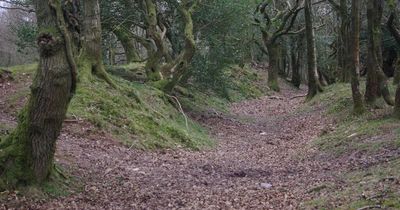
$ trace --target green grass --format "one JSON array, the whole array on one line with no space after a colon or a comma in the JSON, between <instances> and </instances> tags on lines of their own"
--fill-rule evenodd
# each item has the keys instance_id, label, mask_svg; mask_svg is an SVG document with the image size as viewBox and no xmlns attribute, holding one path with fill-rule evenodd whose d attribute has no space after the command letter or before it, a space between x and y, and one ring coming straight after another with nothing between
<instances>
[{"instance_id":1,"label":"green grass","mask_svg":"<svg viewBox=\"0 0 400 210\"><path fill-rule=\"evenodd\" d=\"M326 88L324 93L320 94L305 105L303 109L310 110L316 106L322 106L326 110L324 114L328 117L333 119L335 125L332 131L325 132L313 141L313 145L322 152L329 155L334 162L336 158L346 159L353 154L360 154L371 158L385 154L385 151L394 151L400 149L400 121L392 117L393 108L385 105L383 101L379 101L379 109L368 108L368 112L360 116L353 115L353 107L351 93L351 89L349 84L336 84ZM366 167L356 168L350 171L343 171L336 174L343 182L339 185L331 185L327 184L329 187L323 190L318 198L305 203L305 209L358 209L367 206L372 206L379 205L386 209L400 209L400 157L395 156L385 161L381 161ZM392 95L395 88L391 85ZM385 180L389 177L392 181ZM363 86L362 93L366 89Z\"/></svg>"},{"instance_id":2,"label":"green grass","mask_svg":"<svg viewBox=\"0 0 400 210\"><path fill-rule=\"evenodd\" d=\"M266 78L263 78L260 74L250 67L246 65L242 68L238 66L233 66L227 69L225 73L228 78L229 78L230 84L228 88L229 99L232 101L239 101L247 99L251 99L259 97L266 95L269 90L267 86Z\"/></svg>"},{"instance_id":3,"label":"green grass","mask_svg":"<svg viewBox=\"0 0 400 210\"><path fill-rule=\"evenodd\" d=\"M173 100L155 88L145 85L126 81L120 78L114 77L119 86L118 90L109 87L102 81L94 81L79 87L76 94L71 103L68 113L69 116L77 116L89 121L103 131L107 132L127 145L132 145L137 148L149 149L168 148L184 147L192 149L199 149L213 145L213 141L210 138L206 130L191 119L187 118L172 105ZM186 118L188 122L186 127Z\"/></svg>"},{"instance_id":4,"label":"green grass","mask_svg":"<svg viewBox=\"0 0 400 210\"><path fill-rule=\"evenodd\" d=\"M20 65L14 66L8 68L14 75L23 74L33 74L35 71L38 65L36 64L28 64L24 65Z\"/></svg>"},{"instance_id":5,"label":"green grass","mask_svg":"<svg viewBox=\"0 0 400 210\"><path fill-rule=\"evenodd\" d=\"M238 102L244 100L257 98L268 94L269 90L267 86L266 78L260 73L248 66L242 68L236 65L225 69L225 77L229 79L230 83L225 89L225 95L218 94L210 90L193 86L183 90L190 94L183 94L181 98L183 106L187 109L193 112L203 112L211 109L225 113L229 113L228 105L233 102Z\"/></svg>"},{"instance_id":6,"label":"green grass","mask_svg":"<svg viewBox=\"0 0 400 210\"><path fill-rule=\"evenodd\" d=\"M383 108L377 110L373 109L368 110L364 115L359 116L355 116L352 111L352 102L350 84L336 84L327 88L323 94L320 94L306 105L312 107L317 105L325 107L326 111L325 113L329 118L333 118L336 123L334 130L323 134L313 142L320 150L337 156L346 155L356 151L373 154L383 149L396 149L400 147L400 124L399 120L395 119L391 116L392 108L385 105L382 106Z\"/></svg>"},{"instance_id":7,"label":"green grass","mask_svg":"<svg viewBox=\"0 0 400 210\"><path fill-rule=\"evenodd\" d=\"M306 209L331 209L356 210L363 207L380 205L384 209L400 209L400 189L399 185L400 179L400 159L396 159L369 168L364 170L356 170L339 175L343 182L340 187L332 185L325 189L324 189L319 198L305 202L303 207Z\"/></svg>"},{"instance_id":8,"label":"green grass","mask_svg":"<svg viewBox=\"0 0 400 210\"><path fill-rule=\"evenodd\" d=\"M95 125L98 129L107 132L116 139L129 146L145 149L174 148L183 147L196 150L214 145L214 141L210 137L207 130L178 111L178 106L174 107L174 100L168 97L160 91L150 86L133 82L129 82L118 77L112 77L118 85L119 89L114 89L110 87L102 80L95 80L89 84L80 84L76 93L69 107L67 117L77 117L88 121ZM29 87L25 85L23 86L18 86L19 90L14 94L7 97L6 102L10 108L15 107L20 99L29 95ZM33 75L37 67L36 64L9 67L13 74L16 78L26 74ZM131 65L125 67L134 68L136 67Z\"/></svg>"},{"instance_id":9,"label":"green grass","mask_svg":"<svg viewBox=\"0 0 400 210\"><path fill-rule=\"evenodd\" d=\"M119 89L113 89L100 80L96 80L88 84L80 84L67 113L69 118L76 117L89 121L99 129L109 134L129 146L146 149L172 148L183 147L197 150L206 147L211 147L214 143L210 137L207 130L179 111L179 105L175 99L148 85L128 81L116 76L112 76L118 85ZM258 73L249 67L240 68L236 66L226 69L226 76L230 78L232 82L228 89L229 97L224 98L211 91L201 92L193 86L183 90L189 92L180 96L179 101L188 112L203 112L209 110L215 110L227 113L229 101L235 101L262 96L267 90L265 79ZM15 77L27 74L33 75L38 65L36 64L9 67ZM15 107L20 99L29 94L28 86L22 86L17 92L6 99L11 109ZM143 63L118 66L116 67L130 71L143 69Z\"/></svg>"}]
</instances>

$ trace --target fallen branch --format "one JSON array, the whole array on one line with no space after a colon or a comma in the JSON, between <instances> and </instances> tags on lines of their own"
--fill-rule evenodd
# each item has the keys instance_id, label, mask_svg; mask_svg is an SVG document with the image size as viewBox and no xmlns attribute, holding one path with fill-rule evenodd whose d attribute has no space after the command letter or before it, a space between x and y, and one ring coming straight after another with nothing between
<instances>
[{"instance_id":1,"label":"fallen branch","mask_svg":"<svg viewBox=\"0 0 400 210\"><path fill-rule=\"evenodd\" d=\"M296 99L297 98L306 97L308 95L299 95L297 96L291 97L290 100Z\"/></svg>"},{"instance_id":2,"label":"fallen branch","mask_svg":"<svg viewBox=\"0 0 400 210\"><path fill-rule=\"evenodd\" d=\"M179 101L177 97L173 96L167 94L167 96L174 99L177 103L179 107L179 110L184 117L185 119L186 126L187 132L189 132L188 119L186 114L185 114L180 102Z\"/></svg>"},{"instance_id":3,"label":"fallen branch","mask_svg":"<svg viewBox=\"0 0 400 210\"><path fill-rule=\"evenodd\" d=\"M367 206L356 209L358 210L362 210L375 209L380 209L384 208L380 205L373 205L371 206Z\"/></svg>"}]
</instances>

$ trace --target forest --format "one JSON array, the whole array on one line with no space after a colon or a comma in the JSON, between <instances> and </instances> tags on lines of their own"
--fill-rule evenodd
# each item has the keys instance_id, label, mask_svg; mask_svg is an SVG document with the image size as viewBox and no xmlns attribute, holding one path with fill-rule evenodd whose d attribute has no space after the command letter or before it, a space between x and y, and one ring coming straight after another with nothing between
<instances>
[{"instance_id":1,"label":"forest","mask_svg":"<svg viewBox=\"0 0 400 210\"><path fill-rule=\"evenodd\" d=\"M285 209L400 209L400 1L394 0L0 0L0 209Z\"/></svg>"}]
</instances>

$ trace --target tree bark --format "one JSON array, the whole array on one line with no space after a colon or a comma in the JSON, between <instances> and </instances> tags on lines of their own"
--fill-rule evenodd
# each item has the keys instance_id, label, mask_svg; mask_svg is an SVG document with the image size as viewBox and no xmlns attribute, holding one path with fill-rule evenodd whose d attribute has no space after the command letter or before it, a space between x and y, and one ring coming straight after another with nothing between
<instances>
[{"instance_id":1,"label":"tree bark","mask_svg":"<svg viewBox=\"0 0 400 210\"><path fill-rule=\"evenodd\" d=\"M400 31L395 25L394 20L398 18L396 9L394 9L389 18L387 24L388 29L391 34L395 39L398 45L400 46ZM395 66L394 79L393 81L394 85L399 85L400 83L400 54L399 56L398 54L397 59L395 62Z\"/></svg>"},{"instance_id":2,"label":"tree bark","mask_svg":"<svg viewBox=\"0 0 400 210\"><path fill-rule=\"evenodd\" d=\"M384 74L382 68L383 64L381 40L382 38L381 23L383 8L383 0L372 0L368 2L368 7L367 11L368 21L368 63L367 80L365 98L368 105L374 105L376 100L381 94L388 105L394 105L394 101L389 92L387 77Z\"/></svg>"},{"instance_id":3,"label":"tree bark","mask_svg":"<svg viewBox=\"0 0 400 210\"><path fill-rule=\"evenodd\" d=\"M190 7L187 0L183 0L178 7L178 9L182 16L184 20L184 35L185 45L183 50L173 61L166 64L162 66L161 73L164 79L157 83L156 86L162 90L166 92L172 91L174 87L178 84L188 71L191 62L194 56L196 50L196 46L193 31L194 27L193 23L192 14L194 11L197 2L193 3Z\"/></svg>"},{"instance_id":4,"label":"tree bark","mask_svg":"<svg viewBox=\"0 0 400 210\"><path fill-rule=\"evenodd\" d=\"M400 46L400 30L395 27L394 23L394 19L397 18L397 15L395 10L390 16L387 25L388 27L390 32L395 39L398 45ZM400 85L398 81L397 82L397 88L395 98L394 112L394 116L398 119L400 119ZM400 67L399 62L400 64L400 58L398 58L396 67L398 68L396 71L395 75L395 79L400 75L399 70L400 72Z\"/></svg>"},{"instance_id":5,"label":"tree bark","mask_svg":"<svg viewBox=\"0 0 400 210\"><path fill-rule=\"evenodd\" d=\"M86 0L82 1L83 7L82 36L82 50L81 55L79 60L80 74L79 79L83 82L88 82L91 78L93 73L102 79L103 79L109 84L114 87L116 86L110 78L105 70L102 57L102 48L101 46L102 42L101 31L100 8L98 0Z\"/></svg>"},{"instance_id":6,"label":"tree bark","mask_svg":"<svg viewBox=\"0 0 400 210\"><path fill-rule=\"evenodd\" d=\"M279 63L279 45L275 43L269 43L266 47L268 51L269 64L268 75L268 87L272 90L278 92L280 91L280 89L278 81L278 74L280 66Z\"/></svg>"},{"instance_id":7,"label":"tree bark","mask_svg":"<svg viewBox=\"0 0 400 210\"><path fill-rule=\"evenodd\" d=\"M351 44L351 39L349 35L351 22L348 12L347 0L340 0L340 12L339 12L341 19L341 23L339 35L340 39L339 54L338 59L341 72L340 73L340 81L343 82L350 82L351 80L351 75L349 69L350 69L352 64L350 63L352 62L348 55L352 53L350 48L346 46L352 45Z\"/></svg>"},{"instance_id":8,"label":"tree bark","mask_svg":"<svg viewBox=\"0 0 400 210\"><path fill-rule=\"evenodd\" d=\"M302 53L302 47L303 37L299 36L301 37L297 40L296 39L297 45L297 47L294 47L291 52L292 71L292 75L291 82L296 88L300 88L301 83L300 66L300 61ZM293 46L296 46L296 43L293 43Z\"/></svg>"},{"instance_id":9,"label":"tree bark","mask_svg":"<svg viewBox=\"0 0 400 210\"><path fill-rule=\"evenodd\" d=\"M360 59L359 55L360 51L360 6L361 2L358 0L352 0L351 23L351 43L353 43L349 46L351 53L350 58L351 69L350 67L351 79L351 84L354 107L354 111L355 114L362 114L365 110L363 101L359 86L360 63Z\"/></svg>"},{"instance_id":10,"label":"tree bark","mask_svg":"<svg viewBox=\"0 0 400 210\"><path fill-rule=\"evenodd\" d=\"M67 28L68 21L64 19L63 13L60 0L36 0L34 3L37 16L37 21L39 33L38 41L40 52L40 62L31 89L31 94L27 104L19 116L18 126L8 138L0 142L0 189L11 188L21 185L40 184L47 180L52 170L56 141L60 132L74 88L74 78L76 67L73 56L76 48L72 46L71 35Z\"/></svg>"},{"instance_id":11,"label":"tree bark","mask_svg":"<svg viewBox=\"0 0 400 210\"><path fill-rule=\"evenodd\" d=\"M313 26L313 22L312 5L311 0L306 0L305 3L305 9L304 7L305 13L306 30L307 50L307 54L308 82L308 93L307 98L308 100L312 98L320 92L322 92L322 88L320 83L319 82L318 72L317 68L316 47L315 40L315 36Z\"/></svg>"},{"instance_id":12,"label":"tree bark","mask_svg":"<svg viewBox=\"0 0 400 210\"><path fill-rule=\"evenodd\" d=\"M127 30L127 29L122 27L118 27L113 30L113 32L117 38L121 43L121 44L124 49L126 60L127 63L139 62L141 60L139 55L135 47L134 42L134 40L131 35L130 37L130 32L125 30Z\"/></svg>"}]
</instances>

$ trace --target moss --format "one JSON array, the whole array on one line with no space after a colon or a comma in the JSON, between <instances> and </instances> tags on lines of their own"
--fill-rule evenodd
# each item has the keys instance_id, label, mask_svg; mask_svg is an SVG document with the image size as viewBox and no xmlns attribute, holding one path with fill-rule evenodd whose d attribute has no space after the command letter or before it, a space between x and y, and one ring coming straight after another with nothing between
<instances>
[{"instance_id":1,"label":"moss","mask_svg":"<svg viewBox=\"0 0 400 210\"><path fill-rule=\"evenodd\" d=\"M28 64L24 65L19 65L11 67L8 69L15 75L28 74L33 75L37 69L38 65L39 64Z\"/></svg>"},{"instance_id":2,"label":"moss","mask_svg":"<svg viewBox=\"0 0 400 210\"><path fill-rule=\"evenodd\" d=\"M320 209L323 206L327 209L358 209L367 206L381 205L383 209L398 209L400 206L400 192L397 181L400 179L399 174L400 171L399 158L364 170L357 170L339 175L344 182L338 191L338 186L329 189L318 199L308 202L309 208L312 204L317 204L312 207ZM319 203L317 202L323 200L324 202ZM333 203L336 206L332 206Z\"/></svg>"},{"instance_id":3,"label":"moss","mask_svg":"<svg viewBox=\"0 0 400 210\"><path fill-rule=\"evenodd\" d=\"M280 90L280 88L277 80L269 80L268 83L268 87L273 91L279 92Z\"/></svg>"},{"instance_id":4,"label":"moss","mask_svg":"<svg viewBox=\"0 0 400 210\"><path fill-rule=\"evenodd\" d=\"M188 119L191 132L187 135L183 135L186 131L186 125L181 113L168 102L163 93L153 87L137 83L129 82L120 78L114 77L113 80L117 81L120 88L118 89L109 88L104 82L97 80L82 85L78 88L77 93L71 103L68 114L70 116L74 115L89 120L103 130L108 132L123 143L145 149L172 148L179 146L195 149L212 145L212 141L204 129L197 129L199 126L194 122Z\"/></svg>"},{"instance_id":5,"label":"moss","mask_svg":"<svg viewBox=\"0 0 400 210\"><path fill-rule=\"evenodd\" d=\"M27 136L27 110L23 109L19 116L19 123L17 128L4 140L0 144L0 179L3 185L7 188L14 188L18 186L33 182L33 173L27 165L29 165L29 160L26 154L29 154L30 150L29 148L26 148L26 141L30 140Z\"/></svg>"},{"instance_id":6,"label":"moss","mask_svg":"<svg viewBox=\"0 0 400 210\"><path fill-rule=\"evenodd\" d=\"M325 114L337 122L334 129L331 131L324 133L313 141L316 148L329 155L335 160L337 158L346 158L353 154L371 157L377 157L381 156L389 151L397 151L400 147L400 125L397 120L392 117L392 108L385 105L382 99L378 101L381 105L379 109L374 109L377 107L370 107L370 111L362 115L353 115L352 109L353 105L352 101L350 84L337 84L328 87L324 93L319 95L306 104L303 110L312 110L317 106L322 107L326 110ZM351 171L342 171L336 175L342 181L340 185L334 185L325 190L318 198L307 202L306 208L324 209L356 209L371 205L380 205L384 208L390 208L397 209L400 205L400 189L396 183L399 178L400 170L399 157L394 156L384 161L375 163L365 167L355 168ZM386 179L390 176L390 180Z\"/></svg>"}]
</instances>

